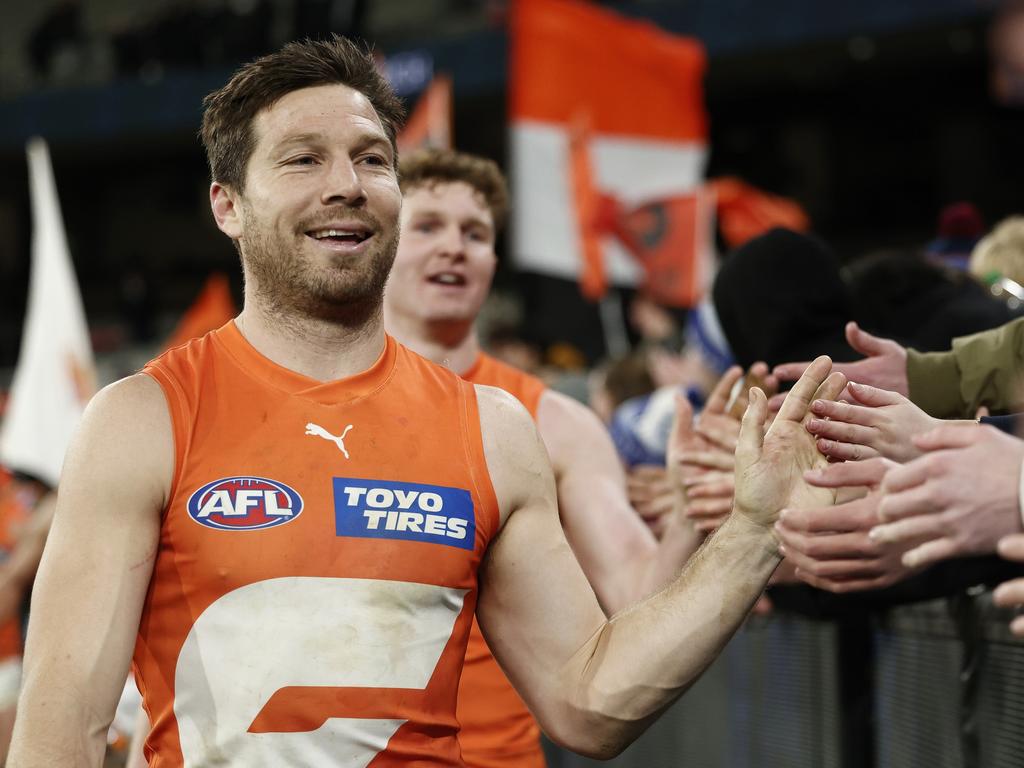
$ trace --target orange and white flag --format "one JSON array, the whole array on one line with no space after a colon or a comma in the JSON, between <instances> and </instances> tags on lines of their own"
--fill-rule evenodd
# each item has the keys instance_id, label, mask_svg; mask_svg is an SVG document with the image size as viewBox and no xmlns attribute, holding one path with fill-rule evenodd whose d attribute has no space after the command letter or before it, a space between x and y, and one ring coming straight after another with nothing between
<instances>
[{"instance_id":1,"label":"orange and white flag","mask_svg":"<svg viewBox=\"0 0 1024 768\"><path fill-rule=\"evenodd\" d=\"M583 113L589 117L589 153L593 183L600 195L613 198L624 211L695 194L702 185L707 157L707 122L701 85L707 58L699 41L669 34L650 23L632 20L580 0L514 0L511 18L510 96L513 247L516 263L522 269L578 280L584 260L582 234L575 215L572 142L574 117ZM636 285L645 281L644 267L616 237L606 236L600 239L607 279L614 285Z\"/></svg>"},{"instance_id":2,"label":"orange and white flag","mask_svg":"<svg viewBox=\"0 0 1024 768\"><path fill-rule=\"evenodd\" d=\"M227 276L221 273L215 273L208 278L201 292L192 305L182 317L177 326L165 344L164 349L169 349L188 342L222 326L234 317L237 313Z\"/></svg>"},{"instance_id":3,"label":"orange and white flag","mask_svg":"<svg viewBox=\"0 0 1024 768\"><path fill-rule=\"evenodd\" d=\"M46 143L38 138L30 140L27 149L33 220L32 249L27 311L20 350L0 435L0 462L11 468L37 476L52 486L57 485L66 449L83 411L96 386L93 356L81 297L67 245L51 163Z\"/></svg>"},{"instance_id":4,"label":"orange and white flag","mask_svg":"<svg viewBox=\"0 0 1024 768\"><path fill-rule=\"evenodd\" d=\"M419 98L403 129L397 138L399 152L404 153L426 148L451 149L453 145L452 132L452 114L453 106L451 78L446 75L439 75L434 77Z\"/></svg>"}]
</instances>

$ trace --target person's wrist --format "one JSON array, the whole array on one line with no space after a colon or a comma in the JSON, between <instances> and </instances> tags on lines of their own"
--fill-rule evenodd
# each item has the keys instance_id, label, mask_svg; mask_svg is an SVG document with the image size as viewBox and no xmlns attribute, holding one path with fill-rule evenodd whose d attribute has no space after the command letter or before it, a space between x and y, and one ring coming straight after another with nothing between
<instances>
[{"instance_id":1,"label":"person's wrist","mask_svg":"<svg viewBox=\"0 0 1024 768\"><path fill-rule=\"evenodd\" d=\"M762 515L753 515L749 512L744 510L742 506L734 503L732 513L728 516L716 535L722 534L748 541L753 545L763 548L767 553L779 559L783 558L779 551L779 541L774 529L774 520L762 520Z\"/></svg>"}]
</instances>

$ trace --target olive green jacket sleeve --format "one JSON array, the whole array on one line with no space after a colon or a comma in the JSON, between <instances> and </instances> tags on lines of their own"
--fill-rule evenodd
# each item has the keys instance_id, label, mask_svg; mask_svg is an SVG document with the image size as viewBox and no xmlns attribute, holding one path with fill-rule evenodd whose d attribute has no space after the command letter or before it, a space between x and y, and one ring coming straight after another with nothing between
<instances>
[{"instance_id":1,"label":"olive green jacket sleeve","mask_svg":"<svg viewBox=\"0 0 1024 768\"><path fill-rule=\"evenodd\" d=\"M908 348L907 371L910 399L929 414L941 418L973 418L978 408L984 404L993 412L1024 411L1024 388L1022 378L1024 371L1024 318L1020 318L990 331L954 339L950 352L922 353Z\"/></svg>"}]
</instances>

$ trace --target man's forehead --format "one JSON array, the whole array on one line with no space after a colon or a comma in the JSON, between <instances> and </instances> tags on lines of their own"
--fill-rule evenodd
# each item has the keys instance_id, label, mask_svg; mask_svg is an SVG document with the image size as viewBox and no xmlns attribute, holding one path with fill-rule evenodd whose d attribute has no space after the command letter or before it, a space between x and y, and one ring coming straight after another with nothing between
<instances>
[{"instance_id":1,"label":"man's forehead","mask_svg":"<svg viewBox=\"0 0 1024 768\"><path fill-rule=\"evenodd\" d=\"M286 94L269 107L262 110L255 117L254 126L258 144L262 142L268 147L292 136L322 134L353 128L369 133L374 133L386 138L384 127L370 100L361 92L342 84L326 84L299 89Z\"/></svg>"},{"instance_id":2,"label":"man's forehead","mask_svg":"<svg viewBox=\"0 0 1024 768\"><path fill-rule=\"evenodd\" d=\"M485 220L489 224L493 223L493 216L483 193L467 182L456 180L426 180L407 189L404 195L403 210L409 214L422 213L454 214L475 216Z\"/></svg>"}]
</instances>

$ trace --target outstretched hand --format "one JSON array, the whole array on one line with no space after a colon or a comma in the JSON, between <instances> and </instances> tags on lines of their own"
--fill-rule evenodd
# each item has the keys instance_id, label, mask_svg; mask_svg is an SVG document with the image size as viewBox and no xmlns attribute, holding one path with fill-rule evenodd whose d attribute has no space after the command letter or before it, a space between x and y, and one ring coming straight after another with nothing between
<instances>
[{"instance_id":1,"label":"outstretched hand","mask_svg":"<svg viewBox=\"0 0 1024 768\"><path fill-rule=\"evenodd\" d=\"M796 567L796 576L814 587L838 593L875 589L888 586L908 576L912 571L901 563L901 556L910 545L883 544L869 538L869 531L880 522L878 507L881 496L878 488L886 474L898 465L884 458L873 458L862 461L831 464L824 468L805 473L805 480L818 487L864 489L857 498L830 506L797 510L783 510L775 529L782 544L781 550Z\"/></svg>"},{"instance_id":2,"label":"outstretched hand","mask_svg":"<svg viewBox=\"0 0 1024 768\"><path fill-rule=\"evenodd\" d=\"M856 323L851 321L846 326L845 330L847 341L854 350L866 356L865 359L850 363L837 363L833 365L833 370L844 374L848 380L899 393L905 396L909 395L909 388L906 369L907 349L895 341L874 336L860 329ZM806 370L808 362L795 362L777 365L772 372L780 381L791 381L797 379Z\"/></svg>"},{"instance_id":3,"label":"outstretched hand","mask_svg":"<svg viewBox=\"0 0 1024 768\"><path fill-rule=\"evenodd\" d=\"M1020 610L1024 605L1024 578L1017 578L1003 583L996 588L993 595L995 604L1002 607ZM1024 562L1024 534L1014 534L1005 537L998 542L997 550L999 555L1007 559L1019 562ZM1010 629L1013 634L1020 637L1024 637L1024 616L1018 616L1011 620Z\"/></svg>"},{"instance_id":4,"label":"outstretched hand","mask_svg":"<svg viewBox=\"0 0 1024 768\"><path fill-rule=\"evenodd\" d=\"M834 459L855 461L880 456L902 463L918 457L923 452L913 443L913 438L941 425L942 421L930 416L901 394L850 381L846 391L854 402L849 403L821 400L812 403L811 408L815 416L807 425L809 431L816 436L819 450Z\"/></svg>"},{"instance_id":5,"label":"outstretched hand","mask_svg":"<svg viewBox=\"0 0 1024 768\"><path fill-rule=\"evenodd\" d=\"M677 417L670 440L668 467L671 481L677 489L679 507L700 533L712 533L728 517L733 507L735 454L740 428L740 416L748 406L748 388L741 385L743 370L735 365L723 375L711 392L701 413L694 422L689 403L677 402ZM765 363L754 363L746 379L761 381L773 393L778 383L769 374Z\"/></svg>"},{"instance_id":6,"label":"outstretched hand","mask_svg":"<svg viewBox=\"0 0 1024 768\"><path fill-rule=\"evenodd\" d=\"M998 539L1023 530L1019 502L1019 482L1024 451L1024 442L989 426L970 422L945 424L913 440L925 455L888 473L882 485L884 496L878 512L884 523L871 531L872 538L884 542L924 542L908 551L903 557L904 565L914 567L953 557L994 552Z\"/></svg>"},{"instance_id":7,"label":"outstretched hand","mask_svg":"<svg viewBox=\"0 0 1024 768\"><path fill-rule=\"evenodd\" d=\"M836 399L845 387L846 379L840 372L832 372L831 360L823 355L809 365L785 399L776 418L765 433L764 425L768 412L767 398L759 388L753 388L750 393L750 402L743 417L736 453L736 475L735 512L762 526L772 526L782 508L795 509L826 506L835 501L835 490L812 487L802 477L805 471L826 466L827 460L817 449L814 439L805 428L810 416L810 403L817 399Z\"/></svg>"}]
</instances>

